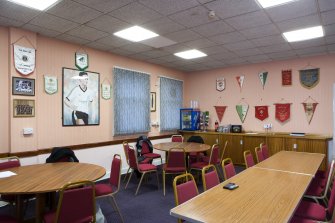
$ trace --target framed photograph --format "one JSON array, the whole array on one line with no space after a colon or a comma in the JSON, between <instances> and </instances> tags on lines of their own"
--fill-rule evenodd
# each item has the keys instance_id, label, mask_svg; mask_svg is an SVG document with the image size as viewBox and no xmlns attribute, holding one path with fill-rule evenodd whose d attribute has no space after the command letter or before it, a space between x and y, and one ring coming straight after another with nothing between
<instances>
[{"instance_id":1,"label":"framed photograph","mask_svg":"<svg viewBox=\"0 0 335 223\"><path fill-rule=\"evenodd\" d=\"M13 99L13 117L34 117L35 115L35 102L34 100L18 99Z\"/></svg>"},{"instance_id":2,"label":"framed photograph","mask_svg":"<svg viewBox=\"0 0 335 223\"><path fill-rule=\"evenodd\" d=\"M62 97L62 126L72 126L95 125L99 125L100 121L100 80L99 73L87 71L82 71L74 69L63 68Z\"/></svg>"},{"instance_id":3,"label":"framed photograph","mask_svg":"<svg viewBox=\"0 0 335 223\"><path fill-rule=\"evenodd\" d=\"M18 77L12 77L12 94L15 95L34 96L35 94L35 79L24 78Z\"/></svg>"},{"instance_id":4,"label":"framed photograph","mask_svg":"<svg viewBox=\"0 0 335 223\"><path fill-rule=\"evenodd\" d=\"M150 92L150 110L151 112L155 112L156 110L156 92Z\"/></svg>"}]
</instances>

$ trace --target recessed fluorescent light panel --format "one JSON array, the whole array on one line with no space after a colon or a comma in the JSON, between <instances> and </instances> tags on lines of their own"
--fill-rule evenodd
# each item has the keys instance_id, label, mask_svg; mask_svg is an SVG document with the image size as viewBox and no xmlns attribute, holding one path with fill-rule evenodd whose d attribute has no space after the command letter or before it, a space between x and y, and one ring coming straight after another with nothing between
<instances>
[{"instance_id":1,"label":"recessed fluorescent light panel","mask_svg":"<svg viewBox=\"0 0 335 223\"><path fill-rule=\"evenodd\" d=\"M295 1L297 0L257 0L260 5L264 8L267 8L276 6L289 3L290 2Z\"/></svg>"},{"instance_id":2,"label":"recessed fluorescent light panel","mask_svg":"<svg viewBox=\"0 0 335 223\"><path fill-rule=\"evenodd\" d=\"M23 6L35 9L42 11L48 8L53 5L60 0L7 0L9 1Z\"/></svg>"},{"instance_id":3,"label":"recessed fluorescent light panel","mask_svg":"<svg viewBox=\"0 0 335 223\"><path fill-rule=\"evenodd\" d=\"M155 37L159 36L159 35L149 30L143 28L139 26L134 26L117 32L113 34L121 38L123 38L133 42L137 42Z\"/></svg>"},{"instance_id":4,"label":"recessed fluorescent light panel","mask_svg":"<svg viewBox=\"0 0 335 223\"><path fill-rule=\"evenodd\" d=\"M173 55L180 57L184 59L191 59L207 56L206 54L198 50L194 49L190 50L176 53Z\"/></svg>"},{"instance_id":5,"label":"recessed fluorescent light panel","mask_svg":"<svg viewBox=\"0 0 335 223\"><path fill-rule=\"evenodd\" d=\"M323 31L322 26L315 26L317 27L313 27L297 30L283 33L284 38L289 42L294 42L312 39L322 37L324 36L324 32Z\"/></svg>"}]
</instances>

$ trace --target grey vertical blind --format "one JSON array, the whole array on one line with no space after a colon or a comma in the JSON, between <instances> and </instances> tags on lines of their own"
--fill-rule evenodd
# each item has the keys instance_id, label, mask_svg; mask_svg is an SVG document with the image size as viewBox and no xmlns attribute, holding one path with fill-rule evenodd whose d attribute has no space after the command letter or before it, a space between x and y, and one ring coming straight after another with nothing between
<instances>
[{"instance_id":1,"label":"grey vertical blind","mask_svg":"<svg viewBox=\"0 0 335 223\"><path fill-rule=\"evenodd\" d=\"M160 130L163 131L174 130L179 129L180 112L180 108L182 108L183 102L183 82L181 81L164 77L160 77Z\"/></svg>"},{"instance_id":2,"label":"grey vertical blind","mask_svg":"<svg viewBox=\"0 0 335 223\"><path fill-rule=\"evenodd\" d=\"M114 75L114 135L127 134L146 132L150 131L150 78L149 74L144 73L136 71L130 70L114 67L113 71Z\"/></svg>"}]
</instances>

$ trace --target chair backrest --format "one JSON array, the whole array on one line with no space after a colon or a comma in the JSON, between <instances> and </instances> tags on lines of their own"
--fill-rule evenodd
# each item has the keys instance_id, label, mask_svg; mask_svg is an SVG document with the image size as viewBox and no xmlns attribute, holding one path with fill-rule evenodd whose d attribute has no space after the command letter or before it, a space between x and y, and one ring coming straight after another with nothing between
<instances>
[{"instance_id":1,"label":"chair backrest","mask_svg":"<svg viewBox=\"0 0 335 223\"><path fill-rule=\"evenodd\" d=\"M335 186L333 186L331 190L330 197L328 203L328 208L326 209L328 213L328 215L332 217L333 220L334 215L333 217L335 205ZM335 178L333 181L333 185L335 182Z\"/></svg>"},{"instance_id":2,"label":"chair backrest","mask_svg":"<svg viewBox=\"0 0 335 223\"><path fill-rule=\"evenodd\" d=\"M95 188L94 182L90 181L83 181L71 183L64 185L60 192L55 222L67 223L80 222L95 222L96 209L95 206Z\"/></svg>"},{"instance_id":3,"label":"chair backrest","mask_svg":"<svg viewBox=\"0 0 335 223\"><path fill-rule=\"evenodd\" d=\"M235 169L233 163L232 159L231 158L227 158L222 161L222 166L225 179L226 180L236 175Z\"/></svg>"},{"instance_id":4,"label":"chair backrest","mask_svg":"<svg viewBox=\"0 0 335 223\"><path fill-rule=\"evenodd\" d=\"M134 148L133 146L128 145L128 149L127 147L128 152L129 166L130 168L134 169L138 169L138 165L136 164L138 164L137 157L137 152Z\"/></svg>"},{"instance_id":5,"label":"chair backrest","mask_svg":"<svg viewBox=\"0 0 335 223\"><path fill-rule=\"evenodd\" d=\"M196 196L199 194L198 189L193 176L189 173L187 173L178 176L174 178L173 184L175 200L176 206L183 203ZM183 181L183 183L179 184L178 185L179 181Z\"/></svg>"},{"instance_id":6,"label":"chair backrest","mask_svg":"<svg viewBox=\"0 0 335 223\"><path fill-rule=\"evenodd\" d=\"M144 154L150 153L150 149L148 143L146 141L142 141L142 148L141 152L142 156Z\"/></svg>"},{"instance_id":7,"label":"chair backrest","mask_svg":"<svg viewBox=\"0 0 335 223\"><path fill-rule=\"evenodd\" d=\"M184 140L183 136L181 135L172 135L171 137L171 141L174 142L183 142Z\"/></svg>"},{"instance_id":8,"label":"chair backrest","mask_svg":"<svg viewBox=\"0 0 335 223\"><path fill-rule=\"evenodd\" d=\"M264 159L262 151L260 148L261 147L256 147L255 150L256 157L257 161L257 163L262 162Z\"/></svg>"},{"instance_id":9,"label":"chair backrest","mask_svg":"<svg viewBox=\"0 0 335 223\"><path fill-rule=\"evenodd\" d=\"M261 143L260 146L263 156L264 160L265 159L269 158L269 152L267 144Z\"/></svg>"},{"instance_id":10,"label":"chair backrest","mask_svg":"<svg viewBox=\"0 0 335 223\"><path fill-rule=\"evenodd\" d=\"M123 143L123 147L126 159L127 164L129 165L129 161L128 152L129 145L127 141L124 141Z\"/></svg>"},{"instance_id":11,"label":"chair backrest","mask_svg":"<svg viewBox=\"0 0 335 223\"><path fill-rule=\"evenodd\" d=\"M168 153L166 165L166 167L184 167L186 171L186 153L184 149L182 148L171 148Z\"/></svg>"},{"instance_id":12,"label":"chair backrest","mask_svg":"<svg viewBox=\"0 0 335 223\"><path fill-rule=\"evenodd\" d=\"M220 162L219 158L220 154L218 153L220 153L220 149L218 145L216 144L214 144L211 149L210 159L209 160L209 164L220 164L216 162Z\"/></svg>"},{"instance_id":13,"label":"chair backrest","mask_svg":"<svg viewBox=\"0 0 335 223\"><path fill-rule=\"evenodd\" d=\"M202 137L197 135L193 135L195 136L191 136L187 141L187 142L191 142L200 143L204 144L204 141Z\"/></svg>"},{"instance_id":14,"label":"chair backrest","mask_svg":"<svg viewBox=\"0 0 335 223\"><path fill-rule=\"evenodd\" d=\"M217 172L216 167L213 165L209 165L204 167L203 166L202 173L202 179L204 191L205 191L219 184L220 182Z\"/></svg>"},{"instance_id":15,"label":"chair backrest","mask_svg":"<svg viewBox=\"0 0 335 223\"><path fill-rule=\"evenodd\" d=\"M19 158L16 156L9 156L11 157L6 157L0 158L0 170L4 170L10 168L17 167L21 166Z\"/></svg>"},{"instance_id":16,"label":"chair backrest","mask_svg":"<svg viewBox=\"0 0 335 223\"><path fill-rule=\"evenodd\" d=\"M246 167L247 168L251 167L255 165L253 157L250 151L251 150L246 150L248 151L244 151L244 159Z\"/></svg>"},{"instance_id":17,"label":"chair backrest","mask_svg":"<svg viewBox=\"0 0 335 223\"><path fill-rule=\"evenodd\" d=\"M228 140L226 140L223 148L221 152L220 162L222 162L223 158L224 160L224 155L228 144Z\"/></svg>"},{"instance_id":18,"label":"chair backrest","mask_svg":"<svg viewBox=\"0 0 335 223\"><path fill-rule=\"evenodd\" d=\"M120 185L121 171L122 164L121 157L119 154L115 154L113 157L112 163L111 166L110 178L109 181L111 185L117 188L113 193L117 193L119 189Z\"/></svg>"}]
</instances>

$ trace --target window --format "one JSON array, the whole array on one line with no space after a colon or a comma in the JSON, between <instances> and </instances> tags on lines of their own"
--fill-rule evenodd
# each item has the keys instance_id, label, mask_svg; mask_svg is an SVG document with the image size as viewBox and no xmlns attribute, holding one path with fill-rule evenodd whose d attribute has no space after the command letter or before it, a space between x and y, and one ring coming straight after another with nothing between
<instances>
[{"instance_id":1,"label":"window","mask_svg":"<svg viewBox=\"0 0 335 223\"><path fill-rule=\"evenodd\" d=\"M114 135L129 134L145 132L149 132L150 130L150 78L149 74L144 73L136 71L123 69L114 67L113 71L114 75Z\"/></svg>"},{"instance_id":2,"label":"window","mask_svg":"<svg viewBox=\"0 0 335 223\"><path fill-rule=\"evenodd\" d=\"M180 108L182 108L183 102L183 82L178 80L162 77L160 77L160 131L166 131L179 129L180 112Z\"/></svg>"}]
</instances>

